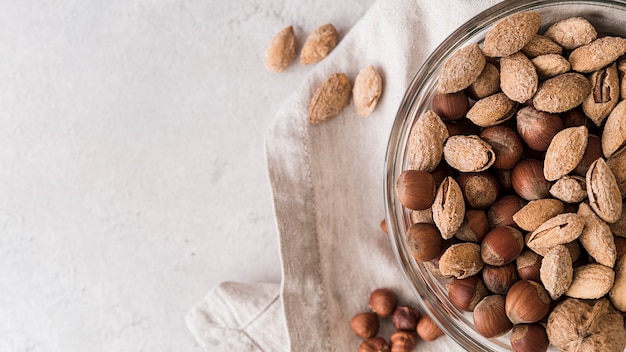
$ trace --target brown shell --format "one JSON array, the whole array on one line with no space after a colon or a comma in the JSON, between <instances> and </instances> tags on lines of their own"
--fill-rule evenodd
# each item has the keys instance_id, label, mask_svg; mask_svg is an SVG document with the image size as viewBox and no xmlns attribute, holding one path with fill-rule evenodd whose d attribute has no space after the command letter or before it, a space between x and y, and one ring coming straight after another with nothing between
<instances>
[{"instance_id":1,"label":"brown shell","mask_svg":"<svg viewBox=\"0 0 626 352\"><path fill-rule=\"evenodd\" d=\"M513 215L513 219L520 228L526 231L534 231L545 222L555 216L564 212L564 205L560 200L545 198L531 201Z\"/></svg>"},{"instance_id":2,"label":"brown shell","mask_svg":"<svg viewBox=\"0 0 626 352\"><path fill-rule=\"evenodd\" d=\"M296 54L296 38L292 26L288 26L275 35L270 42L266 50L265 67L270 71L278 73L284 71L294 59Z\"/></svg>"},{"instance_id":3,"label":"brown shell","mask_svg":"<svg viewBox=\"0 0 626 352\"><path fill-rule=\"evenodd\" d=\"M550 78L569 71L571 68L569 61L562 56L558 54L546 54L535 57L531 60L537 71L538 77L542 79Z\"/></svg>"},{"instance_id":4,"label":"brown shell","mask_svg":"<svg viewBox=\"0 0 626 352\"><path fill-rule=\"evenodd\" d=\"M622 214L622 198L614 176L604 159L598 158L590 167L586 175L587 190L589 201L591 207L599 217L608 223L613 223L617 221Z\"/></svg>"},{"instance_id":5,"label":"brown shell","mask_svg":"<svg viewBox=\"0 0 626 352\"><path fill-rule=\"evenodd\" d=\"M540 270L540 279L553 300L557 299L567 291L573 279L573 273L572 258L567 248L563 245L558 245L546 252L542 260Z\"/></svg>"},{"instance_id":6,"label":"brown shell","mask_svg":"<svg viewBox=\"0 0 626 352\"><path fill-rule=\"evenodd\" d=\"M349 105L350 101L351 85L347 76L343 73L335 73L325 80L316 91L313 96L309 105L308 112L308 118L310 123L317 124L324 122L338 115L345 106Z\"/></svg>"},{"instance_id":7,"label":"brown shell","mask_svg":"<svg viewBox=\"0 0 626 352\"><path fill-rule=\"evenodd\" d=\"M624 148L626 145L626 100L622 100L617 104L608 117L605 124L601 142L602 142L602 150L605 157L610 157L619 150Z\"/></svg>"},{"instance_id":8,"label":"brown shell","mask_svg":"<svg viewBox=\"0 0 626 352\"><path fill-rule=\"evenodd\" d=\"M521 50L527 57L532 58L543 55L552 54L556 54L561 55L563 51L562 47L550 39L540 34L535 34L530 42L525 45Z\"/></svg>"},{"instance_id":9,"label":"brown shell","mask_svg":"<svg viewBox=\"0 0 626 352\"><path fill-rule=\"evenodd\" d=\"M319 27L312 33L308 37L302 47L300 57L300 64L307 65L318 62L325 58L334 49L338 42L338 33L334 26L330 23Z\"/></svg>"},{"instance_id":10,"label":"brown shell","mask_svg":"<svg viewBox=\"0 0 626 352\"><path fill-rule=\"evenodd\" d=\"M448 131L445 125L439 116L433 110L429 110L421 115L413 125L408 137L407 146L407 153L408 165L410 169L426 171L433 171L441 161L443 153L443 146L445 141L448 137Z\"/></svg>"},{"instance_id":11,"label":"brown shell","mask_svg":"<svg viewBox=\"0 0 626 352\"><path fill-rule=\"evenodd\" d=\"M512 100L520 103L524 103L534 95L538 86L538 76L534 64L520 51L500 59L500 78L502 91Z\"/></svg>"},{"instance_id":12,"label":"brown shell","mask_svg":"<svg viewBox=\"0 0 626 352\"><path fill-rule=\"evenodd\" d=\"M619 89L619 79L616 64L612 65L594 72L589 78L592 89L589 95L582 101L582 108L588 118L594 122L596 126L600 126L605 119L618 103L620 94Z\"/></svg>"},{"instance_id":13,"label":"brown shell","mask_svg":"<svg viewBox=\"0 0 626 352\"><path fill-rule=\"evenodd\" d=\"M485 65L486 59L478 44L471 44L456 51L444 64L438 75L438 93L452 93L460 91L466 88L479 77Z\"/></svg>"},{"instance_id":14,"label":"brown shell","mask_svg":"<svg viewBox=\"0 0 626 352\"><path fill-rule=\"evenodd\" d=\"M514 116L517 104L503 93L497 93L477 101L470 109L465 116L475 124L481 127L490 127L501 123L509 119Z\"/></svg>"},{"instance_id":15,"label":"brown shell","mask_svg":"<svg viewBox=\"0 0 626 352\"><path fill-rule=\"evenodd\" d=\"M616 248L612 232L607 224L597 216L591 208L585 203L580 203L578 214L585 220L585 225L579 239L580 242L590 256L594 258L596 262L610 268L614 267L616 259Z\"/></svg>"},{"instance_id":16,"label":"brown shell","mask_svg":"<svg viewBox=\"0 0 626 352\"><path fill-rule=\"evenodd\" d=\"M483 45L483 50L486 55L492 57L502 57L510 55L518 51L531 41L538 30L542 19L540 13L530 12L519 12L508 16L495 23L487 33Z\"/></svg>"},{"instance_id":17,"label":"brown shell","mask_svg":"<svg viewBox=\"0 0 626 352\"><path fill-rule=\"evenodd\" d=\"M565 49L573 49L591 42L597 38L597 33L593 25L587 20L581 17L571 17L552 24L547 30L544 35Z\"/></svg>"},{"instance_id":18,"label":"brown shell","mask_svg":"<svg viewBox=\"0 0 626 352\"><path fill-rule=\"evenodd\" d=\"M539 110L554 113L561 113L572 109L582 103L591 90L591 85L584 75L577 73L568 72L563 74L558 75L543 82L539 87L533 101L534 106Z\"/></svg>"},{"instance_id":19,"label":"brown shell","mask_svg":"<svg viewBox=\"0 0 626 352\"><path fill-rule=\"evenodd\" d=\"M626 38L607 36L599 38L588 44L577 48L569 54L569 59L572 69L572 70L584 73L592 72L610 64L615 61L626 52Z\"/></svg>"},{"instance_id":20,"label":"brown shell","mask_svg":"<svg viewBox=\"0 0 626 352\"><path fill-rule=\"evenodd\" d=\"M448 138L443 148L444 158L449 166L461 172L478 172L483 171L492 166L495 161L495 154L492 147L478 136L474 135L456 135Z\"/></svg>"},{"instance_id":21,"label":"brown shell","mask_svg":"<svg viewBox=\"0 0 626 352\"><path fill-rule=\"evenodd\" d=\"M544 177L549 181L554 181L566 175L575 169L582 159L587 146L588 136L588 129L584 126L567 128L557 133L553 138L546 152L544 163Z\"/></svg>"},{"instance_id":22,"label":"brown shell","mask_svg":"<svg viewBox=\"0 0 626 352\"><path fill-rule=\"evenodd\" d=\"M433 215L433 219L443 238L448 239L452 238L463 222L465 215L465 203L461 189L457 182L451 177L446 177L439 187L432 207Z\"/></svg>"},{"instance_id":23,"label":"brown shell","mask_svg":"<svg viewBox=\"0 0 626 352\"><path fill-rule=\"evenodd\" d=\"M439 266L441 273L445 276L453 276L460 280L474 275L480 272L484 265L480 253L480 247L477 243L465 242L467 243L454 244L444 251L439 261Z\"/></svg>"}]
</instances>

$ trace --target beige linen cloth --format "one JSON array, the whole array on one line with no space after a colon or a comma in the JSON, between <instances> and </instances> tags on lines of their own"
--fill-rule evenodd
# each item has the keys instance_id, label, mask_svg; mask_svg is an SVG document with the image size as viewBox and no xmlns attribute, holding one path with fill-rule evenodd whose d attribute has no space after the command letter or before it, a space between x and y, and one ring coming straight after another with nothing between
<instances>
[{"instance_id":1,"label":"beige linen cloth","mask_svg":"<svg viewBox=\"0 0 626 352\"><path fill-rule=\"evenodd\" d=\"M389 239L381 232L380 223L385 215L382 189L384 159L390 130L398 108L411 79L430 52L458 26L499 0L379 0L341 40L330 56L317 64L302 84L285 103L266 135L266 155L279 234L283 276L282 284L246 284L226 282L211 291L186 317L188 327L206 351L342 351L357 350L361 340L350 330L349 321L356 313L367 310L369 294L374 288L387 287L397 291L402 303L416 305L415 300L393 254ZM332 73L345 72L353 82L359 70L373 64L384 78L383 94L375 111L366 118L357 117L352 104L334 119L319 125L310 125L307 119L308 104L316 88ZM461 349L445 336L434 342L419 342L418 349L426 351L455 351ZM383 323L380 335L388 338L393 329L388 321Z\"/></svg>"}]
</instances>

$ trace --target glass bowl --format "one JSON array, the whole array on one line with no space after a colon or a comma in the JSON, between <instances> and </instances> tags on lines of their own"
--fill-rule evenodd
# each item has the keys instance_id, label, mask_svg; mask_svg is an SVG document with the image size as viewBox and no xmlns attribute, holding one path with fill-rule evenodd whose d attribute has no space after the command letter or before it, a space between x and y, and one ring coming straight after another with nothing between
<instances>
[{"instance_id":1,"label":"glass bowl","mask_svg":"<svg viewBox=\"0 0 626 352\"><path fill-rule=\"evenodd\" d=\"M392 245L402 270L411 288L424 309L434 320L446 334L467 351L511 351L508 334L502 337L489 339L482 336L473 328L472 313L461 312L448 301L445 285L447 281L439 279L423 264L415 261L411 256L405 241L407 229L411 225L410 211L404 208L395 196L395 183L401 172L407 168L406 151L407 141L411 127L419 116L431 108L431 101L437 90L437 75L446 60L459 49L473 43L481 43L490 27L497 21L511 14L522 11L536 11L542 15L542 25L538 31L542 34L550 24L569 17L578 16L584 17L594 25L599 33L609 33L626 37L626 1L612 0L559 1L547 0L521 1L515 0L500 3L482 12L461 26L442 42L426 60L414 77L403 99L395 119L389 140L385 162L384 194L386 209L386 220Z\"/></svg>"}]
</instances>

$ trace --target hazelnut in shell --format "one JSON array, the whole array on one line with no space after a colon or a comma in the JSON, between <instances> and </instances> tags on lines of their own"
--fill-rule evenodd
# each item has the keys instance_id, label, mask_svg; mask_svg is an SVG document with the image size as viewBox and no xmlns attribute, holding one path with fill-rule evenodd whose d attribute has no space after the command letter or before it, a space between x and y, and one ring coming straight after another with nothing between
<instances>
[{"instance_id":1,"label":"hazelnut in shell","mask_svg":"<svg viewBox=\"0 0 626 352\"><path fill-rule=\"evenodd\" d=\"M418 311L412 307L406 306L397 306L393 313L391 317L391 321L393 325L397 330L401 330L414 331L416 328L421 315L419 311Z\"/></svg>"},{"instance_id":2,"label":"hazelnut in shell","mask_svg":"<svg viewBox=\"0 0 626 352\"><path fill-rule=\"evenodd\" d=\"M563 129L563 122L560 115L544 112L536 109L532 106L526 106L517 111L517 131L526 144L532 149L538 151L546 151L552 139L557 133Z\"/></svg>"},{"instance_id":3,"label":"hazelnut in shell","mask_svg":"<svg viewBox=\"0 0 626 352\"><path fill-rule=\"evenodd\" d=\"M473 311L475 307L483 298L489 294L489 293L483 282L481 275L475 275L464 279L458 279L454 278L446 284L449 300L454 306L460 310L469 312Z\"/></svg>"},{"instance_id":4,"label":"hazelnut in shell","mask_svg":"<svg viewBox=\"0 0 626 352\"><path fill-rule=\"evenodd\" d=\"M356 315L351 319L350 326L357 336L366 339L374 336L378 333L379 329L379 322L378 318L375 313L369 312L365 312Z\"/></svg>"},{"instance_id":5,"label":"hazelnut in shell","mask_svg":"<svg viewBox=\"0 0 626 352\"><path fill-rule=\"evenodd\" d=\"M513 351L518 352L546 352L549 346L549 342L546 330L540 323L532 323L530 324L519 324L514 326L511 332L510 341Z\"/></svg>"},{"instance_id":6,"label":"hazelnut in shell","mask_svg":"<svg viewBox=\"0 0 626 352\"><path fill-rule=\"evenodd\" d=\"M500 125L485 128L480 135L481 138L491 145L496 156L496 160L493 165L497 169L511 169L518 163L522 156L524 149L522 141L517 132L510 128Z\"/></svg>"},{"instance_id":7,"label":"hazelnut in shell","mask_svg":"<svg viewBox=\"0 0 626 352\"><path fill-rule=\"evenodd\" d=\"M501 295L491 295L483 298L474 309L473 316L474 325L478 333L488 338L498 337L505 334L513 327L513 323L508 318L505 311L505 297Z\"/></svg>"},{"instance_id":8,"label":"hazelnut in shell","mask_svg":"<svg viewBox=\"0 0 626 352\"><path fill-rule=\"evenodd\" d=\"M435 225L428 223L415 223L408 230L406 239L409 250L414 259L419 262L425 262L433 259L440 255L442 248L442 238L441 234Z\"/></svg>"},{"instance_id":9,"label":"hazelnut in shell","mask_svg":"<svg viewBox=\"0 0 626 352\"><path fill-rule=\"evenodd\" d=\"M437 326L430 316L423 315L419 321L416 328L417 333L419 337L426 341L432 341L444 335L443 331Z\"/></svg>"},{"instance_id":10,"label":"hazelnut in shell","mask_svg":"<svg viewBox=\"0 0 626 352\"><path fill-rule=\"evenodd\" d=\"M483 210L468 209L465 213L465 218L459 230L455 233L455 237L463 241L476 242L481 242L490 229L486 212Z\"/></svg>"},{"instance_id":11,"label":"hazelnut in shell","mask_svg":"<svg viewBox=\"0 0 626 352\"><path fill-rule=\"evenodd\" d=\"M370 293L369 305L370 309L379 317L383 318L391 315L395 309L397 305L398 299L396 294L392 290L385 288L379 288Z\"/></svg>"},{"instance_id":12,"label":"hazelnut in shell","mask_svg":"<svg viewBox=\"0 0 626 352\"><path fill-rule=\"evenodd\" d=\"M543 257L533 251L529 249L525 249L516 259L516 263L517 271L519 279L526 280L532 280L540 283L540 269Z\"/></svg>"},{"instance_id":13,"label":"hazelnut in shell","mask_svg":"<svg viewBox=\"0 0 626 352\"><path fill-rule=\"evenodd\" d=\"M461 173L456 180L460 187L467 204L470 208L479 209L485 209L492 205L498 197L499 191L499 184L495 176L487 172L481 172L477 173Z\"/></svg>"},{"instance_id":14,"label":"hazelnut in shell","mask_svg":"<svg viewBox=\"0 0 626 352\"><path fill-rule=\"evenodd\" d=\"M360 344L359 348L359 352L390 352L390 346L384 338L380 337L372 337L365 340Z\"/></svg>"},{"instance_id":15,"label":"hazelnut in shell","mask_svg":"<svg viewBox=\"0 0 626 352\"><path fill-rule=\"evenodd\" d=\"M496 266L486 265L482 271L482 276L485 287L491 292L495 294L506 295L509 290L518 280L518 276L515 263L510 263L503 266Z\"/></svg>"},{"instance_id":16,"label":"hazelnut in shell","mask_svg":"<svg viewBox=\"0 0 626 352\"><path fill-rule=\"evenodd\" d=\"M467 96L463 91L460 91L455 93L440 93L434 96L432 102L432 108L434 112L444 120L457 120L463 117L469 109L469 100Z\"/></svg>"},{"instance_id":17,"label":"hazelnut in shell","mask_svg":"<svg viewBox=\"0 0 626 352\"><path fill-rule=\"evenodd\" d=\"M401 330L395 332L390 336L391 348L391 352L408 352L413 351L417 344L417 337L416 333Z\"/></svg>"},{"instance_id":18,"label":"hazelnut in shell","mask_svg":"<svg viewBox=\"0 0 626 352\"><path fill-rule=\"evenodd\" d=\"M513 169L512 174L512 186L516 193L521 197L527 200L535 200L547 197L552 184L544 178L543 161L532 159L525 159L517 164Z\"/></svg>"},{"instance_id":19,"label":"hazelnut in shell","mask_svg":"<svg viewBox=\"0 0 626 352\"><path fill-rule=\"evenodd\" d=\"M520 280L513 285L506 296L505 308L507 316L514 324L538 322L548 314L551 306L551 300L549 294L541 284L534 281L526 280Z\"/></svg>"},{"instance_id":20,"label":"hazelnut in shell","mask_svg":"<svg viewBox=\"0 0 626 352\"><path fill-rule=\"evenodd\" d=\"M416 210L424 210L429 208L433 203L435 196L435 184L433 176L429 172L418 170L405 170L400 175L396 183L396 191L398 199L403 206L409 209Z\"/></svg>"},{"instance_id":21,"label":"hazelnut in shell","mask_svg":"<svg viewBox=\"0 0 626 352\"><path fill-rule=\"evenodd\" d=\"M493 228L501 226L514 226L516 225L513 219L514 214L518 212L527 203L522 198L517 195L512 194L510 195L506 195L498 199L489 209L487 213L490 227Z\"/></svg>"},{"instance_id":22,"label":"hazelnut in shell","mask_svg":"<svg viewBox=\"0 0 626 352\"><path fill-rule=\"evenodd\" d=\"M486 235L481 244L481 258L485 264L496 266L500 266L508 264L514 261L524 248L524 238L520 231L510 226L501 226L493 229Z\"/></svg>"}]
</instances>

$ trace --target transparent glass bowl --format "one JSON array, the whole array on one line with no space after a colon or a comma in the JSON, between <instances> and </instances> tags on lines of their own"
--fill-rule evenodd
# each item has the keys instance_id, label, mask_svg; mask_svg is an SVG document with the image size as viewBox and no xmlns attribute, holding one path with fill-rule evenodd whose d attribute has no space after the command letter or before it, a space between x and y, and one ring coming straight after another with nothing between
<instances>
[{"instance_id":1,"label":"transparent glass bowl","mask_svg":"<svg viewBox=\"0 0 626 352\"><path fill-rule=\"evenodd\" d=\"M599 1L555 1L547 0L519 1L515 0L502 2L484 11L461 26L439 45L427 59L414 77L405 95L398 112L390 136L386 157L385 168L384 193L386 208L386 220L393 248L402 270L410 286L425 310L438 324L444 332L466 350L473 351L511 351L508 334L496 339L489 339L482 336L474 329L471 313L462 312L453 306L448 299L445 284L447 280L438 279L421 263L416 262L411 256L405 241L407 229L411 225L410 211L404 208L395 196L395 183L401 172L407 168L406 145L411 127L418 117L431 108L431 101L437 90L437 76L438 72L450 55L469 44L482 42L489 28L497 21L511 14L522 11L536 11L542 15L542 25L539 32L543 33L550 24L569 17L582 16L589 20L596 28L599 33L609 33L626 37L626 1L613 0Z\"/></svg>"}]
</instances>

